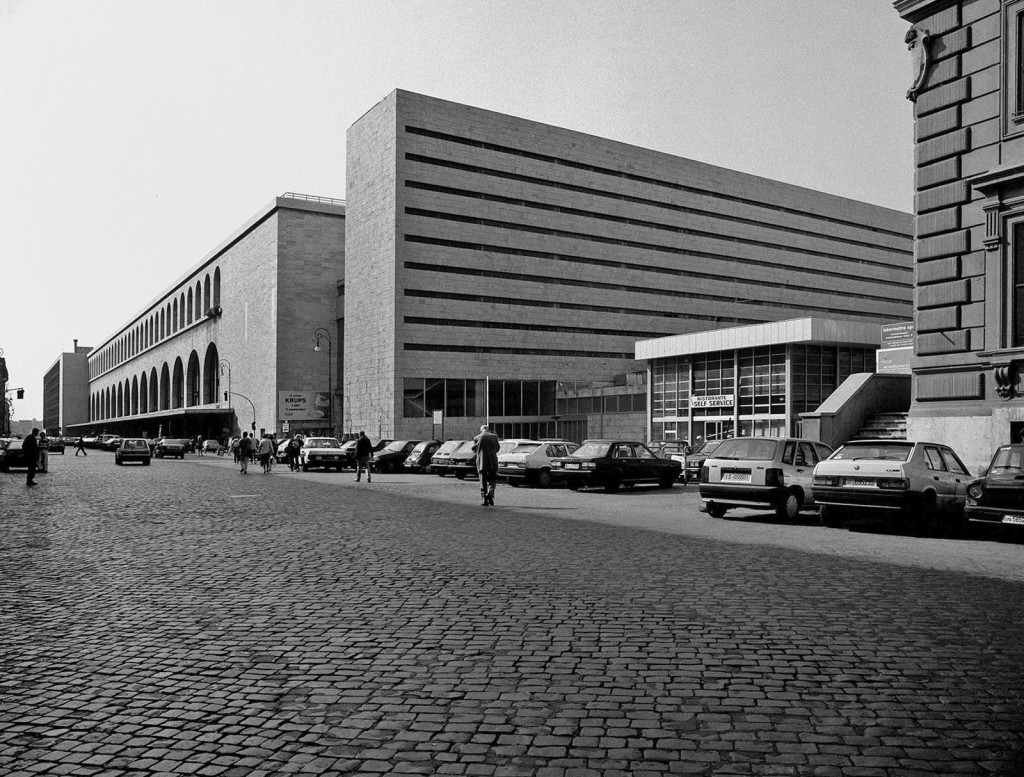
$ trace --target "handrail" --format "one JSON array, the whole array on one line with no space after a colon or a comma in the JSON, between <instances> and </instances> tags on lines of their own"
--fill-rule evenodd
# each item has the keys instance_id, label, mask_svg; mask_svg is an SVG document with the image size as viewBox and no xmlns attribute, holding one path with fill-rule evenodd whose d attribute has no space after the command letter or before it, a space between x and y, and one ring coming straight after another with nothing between
<instances>
[{"instance_id":1,"label":"handrail","mask_svg":"<svg viewBox=\"0 0 1024 777\"><path fill-rule=\"evenodd\" d=\"M346 200L342 199L327 197L312 195L308 195L291 192L286 192L280 196L284 198L301 200L306 201L334 205L346 205Z\"/></svg>"}]
</instances>

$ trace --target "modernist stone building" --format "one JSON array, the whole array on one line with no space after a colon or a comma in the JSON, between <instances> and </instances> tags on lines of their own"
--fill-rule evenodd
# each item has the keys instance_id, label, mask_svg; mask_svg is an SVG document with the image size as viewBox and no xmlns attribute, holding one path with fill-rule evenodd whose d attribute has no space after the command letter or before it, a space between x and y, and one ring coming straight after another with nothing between
<instances>
[{"instance_id":1,"label":"modernist stone building","mask_svg":"<svg viewBox=\"0 0 1024 777\"><path fill-rule=\"evenodd\" d=\"M89 420L71 431L105 431L125 435L221 438L254 428L256 432L279 430L282 418L296 431L315 432L338 426L341 408L327 399L339 384L341 331L339 294L344 275L344 203L339 200L288 194L275 199L89 354ZM331 346L314 352L316 328L322 328L322 344Z\"/></svg>"},{"instance_id":2,"label":"modernist stone building","mask_svg":"<svg viewBox=\"0 0 1024 777\"><path fill-rule=\"evenodd\" d=\"M79 346L75 339L73 351L62 353L43 377L43 428L51 435L62 435L68 432L70 427L89 421L89 374L88 355L92 348L85 346Z\"/></svg>"},{"instance_id":3,"label":"modernist stone building","mask_svg":"<svg viewBox=\"0 0 1024 777\"><path fill-rule=\"evenodd\" d=\"M1022 439L1024 420L1024 156L1024 0L899 0L894 7L912 25L906 37L916 70L907 96L913 101L916 143L915 317L917 333L912 402L907 435L953 443L973 471L987 464L995 445Z\"/></svg>"},{"instance_id":4,"label":"modernist stone building","mask_svg":"<svg viewBox=\"0 0 1024 777\"><path fill-rule=\"evenodd\" d=\"M469 436L486 418L503 434L554 434L558 385L610 384L615 377L647 370L634 352L637 340L803 317L823 317L873 325L908 320L912 314L912 219L907 214L519 118L398 90L370 109L348 130L344 390L353 425L387 437L428 437L437 434L436 412L443 413L445 436Z\"/></svg>"}]
</instances>

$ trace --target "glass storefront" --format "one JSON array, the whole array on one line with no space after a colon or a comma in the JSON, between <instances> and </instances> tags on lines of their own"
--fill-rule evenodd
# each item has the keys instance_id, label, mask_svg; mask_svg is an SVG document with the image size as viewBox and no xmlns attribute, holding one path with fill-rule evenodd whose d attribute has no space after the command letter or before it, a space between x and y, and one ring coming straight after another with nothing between
<instances>
[{"instance_id":1,"label":"glass storefront","mask_svg":"<svg viewBox=\"0 0 1024 777\"><path fill-rule=\"evenodd\" d=\"M874 347L780 344L767 346L651 360L652 412L652 439L709 439L735 435L768 436L799 433L799 414L816 409L850 374L876 371Z\"/></svg>"}]
</instances>

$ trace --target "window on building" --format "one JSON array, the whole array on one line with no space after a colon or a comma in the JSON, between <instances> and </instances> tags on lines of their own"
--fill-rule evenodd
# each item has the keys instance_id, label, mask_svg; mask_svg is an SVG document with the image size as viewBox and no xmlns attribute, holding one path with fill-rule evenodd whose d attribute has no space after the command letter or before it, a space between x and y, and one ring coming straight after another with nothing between
<instances>
[{"instance_id":1,"label":"window on building","mask_svg":"<svg viewBox=\"0 0 1024 777\"><path fill-rule=\"evenodd\" d=\"M1012 340L1011 347L1021 347L1024 343L1024 221L1014 224L1012 234L1012 278L1011 282L1012 296L1010 303L1010 309Z\"/></svg>"}]
</instances>

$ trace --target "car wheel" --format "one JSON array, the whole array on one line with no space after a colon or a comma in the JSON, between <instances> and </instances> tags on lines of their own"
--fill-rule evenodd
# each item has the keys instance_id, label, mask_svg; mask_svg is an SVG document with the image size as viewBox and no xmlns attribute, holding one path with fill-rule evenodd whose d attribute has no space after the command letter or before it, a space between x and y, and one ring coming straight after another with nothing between
<instances>
[{"instance_id":1,"label":"car wheel","mask_svg":"<svg viewBox=\"0 0 1024 777\"><path fill-rule=\"evenodd\" d=\"M457 472L456 474L455 472L455 477L459 480L463 480L466 478L466 474L462 472Z\"/></svg>"},{"instance_id":2,"label":"car wheel","mask_svg":"<svg viewBox=\"0 0 1024 777\"><path fill-rule=\"evenodd\" d=\"M608 475L604 484L604 490L608 493L613 493L618 491L622 485L621 476L620 474L613 472Z\"/></svg>"},{"instance_id":3,"label":"car wheel","mask_svg":"<svg viewBox=\"0 0 1024 777\"><path fill-rule=\"evenodd\" d=\"M724 517L726 513L726 508L723 507L714 503L710 503L707 507L707 512L711 517L718 518Z\"/></svg>"},{"instance_id":4,"label":"car wheel","mask_svg":"<svg viewBox=\"0 0 1024 777\"><path fill-rule=\"evenodd\" d=\"M797 519L802 508L802 499L800 493L796 490L787 492L784 502L776 508L776 514L778 518L792 521Z\"/></svg>"},{"instance_id":5,"label":"car wheel","mask_svg":"<svg viewBox=\"0 0 1024 777\"><path fill-rule=\"evenodd\" d=\"M183 453L179 455L178 458L182 460L184 459L184 453Z\"/></svg>"},{"instance_id":6,"label":"car wheel","mask_svg":"<svg viewBox=\"0 0 1024 777\"><path fill-rule=\"evenodd\" d=\"M120 457L119 456L115 456L115 464L118 465L122 465L122 461Z\"/></svg>"},{"instance_id":7,"label":"car wheel","mask_svg":"<svg viewBox=\"0 0 1024 777\"><path fill-rule=\"evenodd\" d=\"M144 466L149 466L151 462L151 460L147 458L148 459L144 459L143 462Z\"/></svg>"},{"instance_id":8,"label":"car wheel","mask_svg":"<svg viewBox=\"0 0 1024 777\"><path fill-rule=\"evenodd\" d=\"M547 488L551 486L552 480L550 471L546 469L543 469L538 473L537 478L536 485L541 488Z\"/></svg>"},{"instance_id":9,"label":"car wheel","mask_svg":"<svg viewBox=\"0 0 1024 777\"><path fill-rule=\"evenodd\" d=\"M510 487L517 488L521 485L518 478L508 478L506 482Z\"/></svg>"},{"instance_id":10,"label":"car wheel","mask_svg":"<svg viewBox=\"0 0 1024 777\"><path fill-rule=\"evenodd\" d=\"M446 473L441 471L439 471L435 472L435 474L440 477L443 478L446 476Z\"/></svg>"},{"instance_id":11,"label":"car wheel","mask_svg":"<svg viewBox=\"0 0 1024 777\"><path fill-rule=\"evenodd\" d=\"M667 489L672 488L676 480L675 476L670 473L662 478L659 482L659 487L663 489Z\"/></svg>"},{"instance_id":12,"label":"car wheel","mask_svg":"<svg viewBox=\"0 0 1024 777\"><path fill-rule=\"evenodd\" d=\"M579 491L580 489L580 484L576 483L569 483L568 486L569 490L574 491Z\"/></svg>"},{"instance_id":13,"label":"car wheel","mask_svg":"<svg viewBox=\"0 0 1024 777\"><path fill-rule=\"evenodd\" d=\"M310 468L308 464L304 462L301 464L301 468L303 472L308 472Z\"/></svg>"},{"instance_id":14,"label":"car wheel","mask_svg":"<svg viewBox=\"0 0 1024 777\"><path fill-rule=\"evenodd\" d=\"M831 528L842 528L844 521L843 509L833 505L821 505L819 508L819 518L822 525Z\"/></svg>"}]
</instances>

